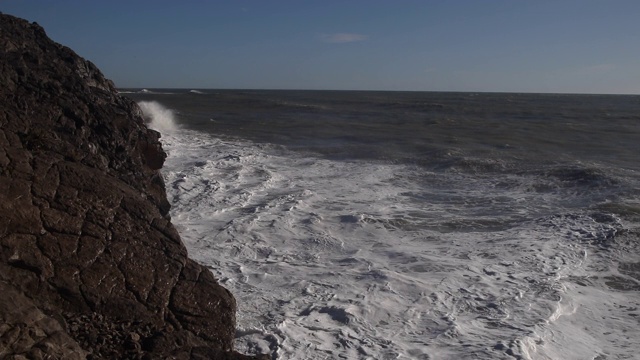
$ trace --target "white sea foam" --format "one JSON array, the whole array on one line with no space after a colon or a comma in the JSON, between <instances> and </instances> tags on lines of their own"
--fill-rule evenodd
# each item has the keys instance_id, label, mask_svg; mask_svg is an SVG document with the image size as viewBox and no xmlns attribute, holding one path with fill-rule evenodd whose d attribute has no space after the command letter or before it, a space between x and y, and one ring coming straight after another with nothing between
<instances>
[{"instance_id":1,"label":"white sea foam","mask_svg":"<svg viewBox=\"0 0 640 360\"><path fill-rule=\"evenodd\" d=\"M163 134L172 133L178 129L175 119L175 115L173 111L167 108L155 101L142 101L137 103L142 111L144 116L148 123L149 127Z\"/></svg>"},{"instance_id":2,"label":"white sea foam","mask_svg":"<svg viewBox=\"0 0 640 360\"><path fill-rule=\"evenodd\" d=\"M640 334L636 321L640 299L605 287L605 276L617 274L609 267L614 256L595 252L590 241L608 236L622 226L616 218L604 222L586 214L548 214L556 204L552 194L527 191L527 178L510 179L519 186L500 187L506 180L431 173L404 165L333 161L295 154L274 146L223 140L200 133L180 130L162 138L170 154L164 170L173 219L194 260L211 267L217 278L239 301L236 349L248 353L270 353L276 359L514 359L596 359L636 356ZM630 254L614 254L624 260L634 260Z\"/></svg>"}]
</instances>

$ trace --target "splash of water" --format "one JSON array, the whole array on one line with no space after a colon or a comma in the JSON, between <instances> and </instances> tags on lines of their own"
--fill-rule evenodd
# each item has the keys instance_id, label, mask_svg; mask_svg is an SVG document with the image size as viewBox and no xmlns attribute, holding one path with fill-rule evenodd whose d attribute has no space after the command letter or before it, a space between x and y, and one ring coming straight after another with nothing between
<instances>
[{"instance_id":1,"label":"splash of water","mask_svg":"<svg viewBox=\"0 0 640 360\"><path fill-rule=\"evenodd\" d=\"M139 101L138 105L142 111L148 126L153 129L158 131L163 134L167 134L175 132L178 128L178 125L176 124L174 111L165 107L161 104L155 101Z\"/></svg>"}]
</instances>

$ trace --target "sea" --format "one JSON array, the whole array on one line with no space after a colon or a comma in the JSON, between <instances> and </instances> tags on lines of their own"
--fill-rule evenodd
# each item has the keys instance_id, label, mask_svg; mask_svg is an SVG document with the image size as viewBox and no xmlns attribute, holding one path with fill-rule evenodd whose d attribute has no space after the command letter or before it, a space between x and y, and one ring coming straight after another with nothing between
<instances>
[{"instance_id":1,"label":"sea","mask_svg":"<svg viewBox=\"0 0 640 360\"><path fill-rule=\"evenodd\" d=\"M138 103L151 127L159 131L168 157L162 171L172 208L170 215L188 249L189 256L212 271L221 284L233 293L238 303L235 349L246 354L268 353L272 359L640 359L640 95L608 95L428 92L124 89L120 92Z\"/></svg>"}]
</instances>

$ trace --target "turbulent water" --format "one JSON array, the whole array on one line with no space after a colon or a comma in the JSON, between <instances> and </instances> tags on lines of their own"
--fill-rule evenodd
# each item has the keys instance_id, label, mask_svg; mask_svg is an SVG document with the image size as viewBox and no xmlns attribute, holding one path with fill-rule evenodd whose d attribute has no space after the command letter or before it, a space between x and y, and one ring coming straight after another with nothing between
<instances>
[{"instance_id":1,"label":"turbulent water","mask_svg":"<svg viewBox=\"0 0 640 360\"><path fill-rule=\"evenodd\" d=\"M236 349L246 353L269 353L275 359L633 359L640 353L640 96L625 96L380 92L158 90L125 92L139 104L161 136L169 155L163 171L172 208L171 216L194 259L211 268L221 283L235 294L239 304Z\"/></svg>"}]
</instances>

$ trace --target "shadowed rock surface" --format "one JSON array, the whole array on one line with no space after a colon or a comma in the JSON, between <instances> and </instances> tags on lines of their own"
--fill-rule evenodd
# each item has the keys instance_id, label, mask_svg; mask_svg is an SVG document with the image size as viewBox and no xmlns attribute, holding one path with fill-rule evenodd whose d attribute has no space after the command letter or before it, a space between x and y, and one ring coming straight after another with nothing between
<instances>
[{"instance_id":1,"label":"shadowed rock surface","mask_svg":"<svg viewBox=\"0 0 640 360\"><path fill-rule=\"evenodd\" d=\"M169 207L160 171L166 156L158 140L160 134L146 128L140 111L134 102L118 95L112 83L91 63L77 56L72 50L51 41L39 25L0 13L0 358L116 358L239 359L250 358L231 351L235 329L235 300L227 290L220 286L209 271L187 258L186 250L168 217Z\"/></svg>"}]
</instances>

